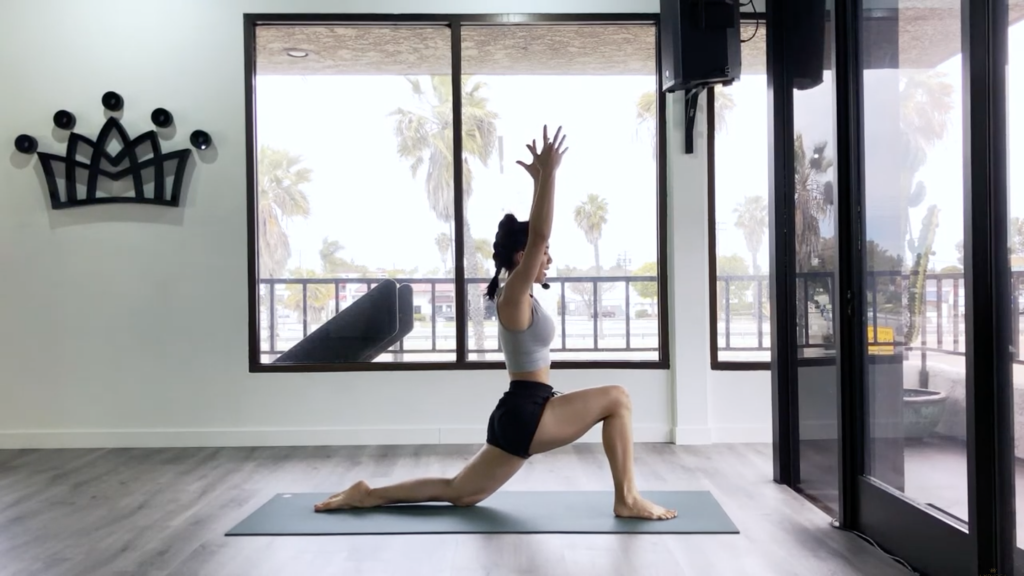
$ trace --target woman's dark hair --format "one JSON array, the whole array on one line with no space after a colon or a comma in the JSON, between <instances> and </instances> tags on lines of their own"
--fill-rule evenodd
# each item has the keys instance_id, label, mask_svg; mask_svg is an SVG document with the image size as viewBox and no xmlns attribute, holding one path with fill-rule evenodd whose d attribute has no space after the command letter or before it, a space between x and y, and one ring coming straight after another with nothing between
<instances>
[{"instance_id":1,"label":"woman's dark hair","mask_svg":"<svg viewBox=\"0 0 1024 576\"><path fill-rule=\"evenodd\" d=\"M493 258L496 270L494 275L487 287L487 296L489 300L494 301L499 287L499 277L502 270L510 272L515 268L515 255L526 249L529 233L529 221L520 221L512 214L506 214L499 223L493 246Z\"/></svg>"}]
</instances>

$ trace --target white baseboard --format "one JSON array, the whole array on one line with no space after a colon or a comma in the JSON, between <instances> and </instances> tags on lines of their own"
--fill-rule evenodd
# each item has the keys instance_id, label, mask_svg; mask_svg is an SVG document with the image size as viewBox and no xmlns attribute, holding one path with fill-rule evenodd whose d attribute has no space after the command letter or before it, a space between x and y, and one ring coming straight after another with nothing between
<instances>
[{"instance_id":1,"label":"white baseboard","mask_svg":"<svg viewBox=\"0 0 1024 576\"><path fill-rule=\"evenodd\" d=\"M722 426L712 428L713 443L773 443L773 435L771 426Z\"/></svg>"},{"instance_id":2,"label":"white baseboard","mask_svg":"<svg viewBox=\"0 0 1024 576\"><path fill-rule=\"evenodd\" d=\"M769 443L773 441L771 426L725 426L723 427L676 427L674 433L674 443L678 445L701 445L723 443Z\"/></svg>"},{"instance_id":3,"label":"white baseboard","mask_svg":"<svg viewBox=\"0 0 1024 576\"><path fill-rule=\"evenodd\" d=\"M375 445L483 444L487 430L482 427L448 427L444 428L346 428L324 429L216 429L194 430L71 430L46 431L42 430L0 431L0 449L127 448L227 447L276 446ZM634 441L640 443L665 443L671 441L671 428L667 426L640 425L634 427ZM581 438L579 442L601 442L601 428L597 426Z\"/></svg>"},{"instance_id":4,"label":"white baseboard","mask_svg":"<svg viewBox=\"0 0 1024 576\"><path fill-rule=\"evenodd\" d=\"M711 444L713 436L711 427L675 427L672 441L677 445L694 445Z\"/></svg>"}]
</instances>

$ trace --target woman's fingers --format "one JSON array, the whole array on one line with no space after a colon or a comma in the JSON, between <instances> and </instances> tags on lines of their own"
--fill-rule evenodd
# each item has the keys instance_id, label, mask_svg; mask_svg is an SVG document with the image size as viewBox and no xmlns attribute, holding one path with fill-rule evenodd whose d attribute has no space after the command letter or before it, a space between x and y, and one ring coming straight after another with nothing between
<instances>
[{"instance_id":1,"label":"woman's fingers","mask_svg":"<svg viewBox=\"0 0 1024 576\"><path fill-rule=\"evenodd\" d=\"M552 151L562 154L567 148L562 150L566 137L562 132L562 128L560 125L555 132L553 138L549 137L547 124L543 126L543 148L539 153L537 149L536 139L531 144L527 144L527 148L533 155L535 159L546 158L550 155Z\"/></svg>"}]
</instances>

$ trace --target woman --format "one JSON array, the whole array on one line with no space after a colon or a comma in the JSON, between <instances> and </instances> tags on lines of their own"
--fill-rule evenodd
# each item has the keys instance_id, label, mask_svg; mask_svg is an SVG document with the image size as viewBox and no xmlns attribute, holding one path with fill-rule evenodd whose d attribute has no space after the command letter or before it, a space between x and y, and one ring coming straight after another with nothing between
<instances>
[{"instance_id":1,"label":"woman","mask_svg":"<svg viewBox=\"0 0 1024 576\"><path fill-rule=\"evenodd\" d=\"M534 196L529 222L518 222L511 213L501 220L493 247L496 272L486 291L490 300L497 300L498 332L510 378L510 386L490 416L486 444L463 470L451 478L422 478L373 489L362 481L314 506L316 511L428 502L447 502L457 506L474 506L489 497L519 471L529 457L573 443L596 424L603 421L603 442L615 487L613 509L615 516L648 519L671 519L676 513L641 498L634 479L630 399L622 386L607 386L560 394L553 390L550 383L550 346L555 334L554 322L532 295L533 284L543 284L552 261L547 248L552 229L555 177L566 150L560 127L551 140L544 126L542 148L538 153L535 141L527 147L533 156L530 164L519 161L534 180ZM504 286L498 288L501 271L508 272Z\"/></svg>"}]
</instances>

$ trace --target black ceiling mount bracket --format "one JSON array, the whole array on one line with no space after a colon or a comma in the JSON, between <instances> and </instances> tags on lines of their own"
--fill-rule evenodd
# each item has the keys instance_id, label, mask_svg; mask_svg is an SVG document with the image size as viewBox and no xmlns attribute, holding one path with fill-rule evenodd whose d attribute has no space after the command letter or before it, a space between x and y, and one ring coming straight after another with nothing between
<instances>
[{"instance_id":1,"label":"black ceiling mount bracket","mask_svg":"<svg viewBox=\"0 0 1024 576\"><path fill-rule=\"evenodd\" d=\"M700 94L704 91L704 87L699 87L685 90L685 154L693 154L694 150L694 134L699 98Z\"/></svg>"}]
</instances>

